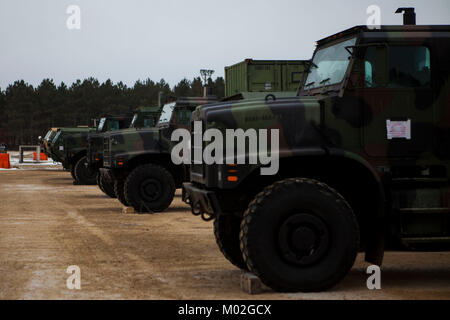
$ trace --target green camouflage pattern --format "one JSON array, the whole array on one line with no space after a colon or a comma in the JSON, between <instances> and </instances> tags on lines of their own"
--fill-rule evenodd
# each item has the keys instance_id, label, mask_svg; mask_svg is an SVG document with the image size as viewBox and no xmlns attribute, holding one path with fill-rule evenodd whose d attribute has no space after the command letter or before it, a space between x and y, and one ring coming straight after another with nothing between
<instances>
[{"instance_id":1,"label":"green camouflage pattern","mask_svg":"<svg viewBox=\"0 0 450 320\"><path fill-rule=\"evenodd\" d=\"M367 244L368 260L377 263L381 261L383 244L379 237L381 233L407 244L434 242L450 242L450 58L450 26L383 26L379 29L371 30L364 26L358 26L319 41L312 62L320 50L350 40L353 45L346 46L349 60L341 81L331 84L334 74L318 83L306 81L295 97L221 102L200 107L192 114L192 121L203 121L205 130L209 128L228 129L278 129L280 137L279 146L280 170L276 176L261 176L258 169L261 165L238 165L232 168L239 181L226 181L230 168L226 165L191 165L191 183L185 185L187 191L202 201L191 204L195 210L211 215L230 214L242 215L250 200L265 187L281 179L291 177L309 177L325 182L340 192L352 206L360 223L362 242ZM424 53L428 49L430 66L422 66L422 77L430 82L417 86L420 77L409 79L403 69L394 65L408 60L405 56L400 60L393 54L405 47L419 47ZM411 138L387 139L387 120L404 122L411 120ZM369 66L368 56L373 51L376 64ZM391 79L404 81L403 85L391 84ZM312 63L309 73L314 73L314 68L322 68Z\"/></svg>"},{"instance_id":2,"label":"green camouflage pattern","mask_svg":"<svg viewBox=\"0 0 450 320\"><path fill-rule=\"evenodd\" d=\"M87 157L89 165L98 168L103 167L103 142L108 133L114 131L123 130L129 128L150 128L155 126L158 119L159 119L161 108L157 106L153 107L138 107L132 119L126 117L129 121L118 126L112 130L106 126L97 132L89 135L89 144ZM105 122L111 121L116 122L121 119L124 121L125 117L117 117L111 118L105 118Z\"/></svg>"},{"instance_id":3,"label":"green camouflage pattern","mask_svg":"<svg viewBox=\"0 0 450 320\"><path fill-rule=\"evenodd\" d=\"M104 167L110 169L113 176L125 175L137 165L144 163L158 162L167 165L171 164L170 152L175 143L171 141L171 135L174 130L180 128L184 128L189 129L191 112L200 105L217 101L216 97L210 96L208 97L180 97L174 102L166 104L161 111L161 116L155 127L151 128L131 128L124 130L113 132L104 137Z\"/></svg>"},{"instance_id":4,"label":"green camouflage pattern","mask_svg":"<svg viewBox=\"0 0 450 320\"><path fill-rule=\"evenodd\" d=\"M88 145L87 150L87 162L89 166L94 167L101 167L102 163L103 151L103 135L108 132L112 131L119 130L129 127L132 121L132 117L128 116L119 116L117 117L107 117L101 118L98 126L96 132L90 133L87 138Z\"/></svg>"},{"instance_id":5,"label":"green camouflage pattern","mask_svg":"<svg viewBox=\"0 0 450 320\"><path fill-rule=\"evenodd\" d=\"M44 145L45 153L53 159L54 161L61 162L65 169L70 169L74 159L78 157L80 152L87 149L87 138L89 133L96 129L85 127L77 127L75 128L51 128L52 133L47 133L46 138L44 138Z\"/></svg>"}]
</instances>

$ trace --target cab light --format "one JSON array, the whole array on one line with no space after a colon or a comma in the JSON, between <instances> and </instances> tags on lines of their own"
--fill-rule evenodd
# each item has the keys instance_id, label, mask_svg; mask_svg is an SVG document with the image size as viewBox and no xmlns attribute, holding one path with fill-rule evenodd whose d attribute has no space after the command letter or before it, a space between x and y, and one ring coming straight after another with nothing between
<instances>
[{"instance_id":1,"label":"cab light","mask_svg":"<svg viewBox=\"0 0 450 320\"><path fill-rule=\"evenodd\" d=\"M238 181L238 177L236 176L228 176L227 179L229 182L236 182Z\"/></svg>"}]
</instances>

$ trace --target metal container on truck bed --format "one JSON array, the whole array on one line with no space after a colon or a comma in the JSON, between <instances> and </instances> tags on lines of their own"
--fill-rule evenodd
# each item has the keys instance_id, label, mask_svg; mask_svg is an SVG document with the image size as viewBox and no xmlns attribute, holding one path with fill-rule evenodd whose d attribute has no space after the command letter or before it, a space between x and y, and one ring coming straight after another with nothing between
<instances>
[{"instance_id":1,"label":"metal container on truck bed","mask_svg":"<svg viewBox=\"0 0 450 320\"><path fill-rule=\"evenodd\" d=\"M243 92L271 92L296 91L303 80L305 72L309 64L309 60L259 60L247 59L239 63L225 68L225 96L228 97Z\"/></svg>"}]
</instances>

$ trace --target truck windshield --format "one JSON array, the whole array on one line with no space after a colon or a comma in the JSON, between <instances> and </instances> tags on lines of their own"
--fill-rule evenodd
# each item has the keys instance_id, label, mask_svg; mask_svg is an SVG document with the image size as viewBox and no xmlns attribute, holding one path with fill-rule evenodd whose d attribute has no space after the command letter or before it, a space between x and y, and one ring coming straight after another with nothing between
<instances>
[{"instance_id":1,"label":"truck windshield","mask_svg":"<svg viewBox=\"0 0 450 320\"><path fill-rule=\"evenodd\" d=\"M316 88L318 87L340 83L343 79L349 63L350 54L346 49L346 47L355 45L356 37L320 50L318 50L314 56L310 71L304 86L305 90Z\"/></svg>"},{"instance_id":2,"label":"truck windshield","mask_svg":"<svg viewBox=\"0 0 450 320\"><path fill-rule=\"evenodd\" d=\"M58 141L60 134L61 136L61 131L58 131L54 137L52 143L55 144L56 144L57 140Z\"/></svg>"},{"instance_id":3,"label":"truck windshield","mask_svg":"<svg viewBox=\"0 0 450 320\"><path fill-rule=\"evenodd\" d=\"M51 130L49 130L46 135L45 134L44 140L48 141L50 137L50 135L51 135L53 131Z\"/></svg>"},{"instance_id":4,"label":"truck windshield","mask_svg":"<svg viewBox=\"0 0 450 320\"><path fill-rule=\"evenodd\" d=\"M98 132L102 132L104 125L106 121L106 118L101 118L100 123L99 121Z\"/></svg>"},{"instance_id":5,"label":"truck windshield","mask_svg":"<svg viewBox=\"0 0 450 320\"><path fill-rule=\"evenodd\" d=\"M136 115L135 113L131 122L130 127L131 128L135 128L137 120L138 120L138 113L136 113Z\"/></svg>"},{"instance_id":6,"label":"truck windshield","mask_svg":"<svg viewBox=\"0 0 450 320\"><path fill-rule=\"evenodd\" d=\"M172 113L176 104L176 102L174 102L172 103L166 104L163 108L161 112L161 115L158 122L159 124L162 123L166 123L170 121Z\"/></svg>"}]
</instances>

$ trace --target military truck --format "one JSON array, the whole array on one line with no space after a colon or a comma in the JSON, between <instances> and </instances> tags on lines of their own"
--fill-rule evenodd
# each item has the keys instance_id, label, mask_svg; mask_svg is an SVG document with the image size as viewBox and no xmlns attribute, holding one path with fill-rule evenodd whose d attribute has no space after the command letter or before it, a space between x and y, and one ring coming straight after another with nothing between
<instances>
[{"instance_id":1,"label":"military truck","mask_svg":"<svg viewBox=\"0 0 450 320\"><path fill-rule=\"evenodd\" d=\"M41 149L49 158L52 157L52 153L51 146L54 136L56 133L56 128L54 131L52 127L51 129L49 129L44 137L39 139L39 143L41 147Z\"/></svg>"},{"instance_id":2,"label":"military truck","mask_svg":"<svg viewBox=\"0 0 450 320\"><path fill-rule=\"evenodd\" d=\"M130 126L132 120L132 116L128 115L122 116L109 116L101 118L98 125L97 130L88 134L87 141L86 162L86 166L89 172L95 174L97 184L102 191L108 195L108 193L110 190L109 186L101 184L101 175L99 174L99 170L102 165L102 159L103 135L108 133L107 132L120 130L126 128Z\"/></svg>"},{"instance_id":3,"label":"military truck","mask_svg":"<svg viewBox=\"0 0 450 320\"><path fill-rule=\"evenodd\" d=\"M419 248L425 250L438 245L445 249L450 240L450 25L415 25L414 8L400 8L397 12L405 12L403 26L385 26L375 29L364 26L357 26L318 41L306 82L295 98L226 102L201 106L192 114L192 121L202 121L204 130L210 128L248 128L279 130L279 171L274 175L260 175L261 164L237 164L236 160L213 165L191 164L191 182L184 184L186 192L185 201L190 202L194 214L200 215L206 220L214 219L214 232L219 248L227 259L240 268L250 270L267 285L277 291L321 291L336 285L352 267L359 249L365 252L366 262L381 265L385 249ZM245 156L249 157L247 140Z\"/></svg>"},{"instance_id":4,"label":"military truck","mask_svg":"<svg viewBox=\"0 0 450 320\"><path fill-rule=\"evenodd\" d=\"M190 116L193 110L199 105L217 101L216 96L206 97L180 97L176 101L168 103L163 106L159 120L154 128L132 128L118 132L113 132L104 137L103 160L104 167L100 171L113 183L116 196L123 205L132 207L138 212L148 213L164 211L172 202L176 188L180 188L183 182L188 180L189 172L185 165L174 165L171 160L171 152L173 145L171 134L177 128L189 128Z\"/></svg>"},{"instance_id":5,"label":"military truck","mask_svg":"<svg viewBox=\"0 0 450 320\"><path fill-rule=\"evenodd\" d=\"M70 170L72 177L74 180L74 184L85 184L90 185L96 183L96 173L86 166L87 137L90 132L95 132L96 128L84 126L74 128L53 128L54 134L53 138L49 147L52 159L63 164L63 169Z\"/></svg>"},{"instance_id":6,"label":"military truck","mask_svg":"<svg viewBox=\"0 0 450 320\"><path fill-rule=\"evenodd\" d=\"M101 119L96 133L89 134L88 139L87 162L91 169L101 174L97 174L97 184L104 193L112 198L115 198L114 185L102 175L99 170L103 165L103 139L109 132L114 131L121 130L128 127L135 128L149 128L155 126L160 114L160 107L138 107L133 117L110 117Z\"/></svg>"}]
</instances>

